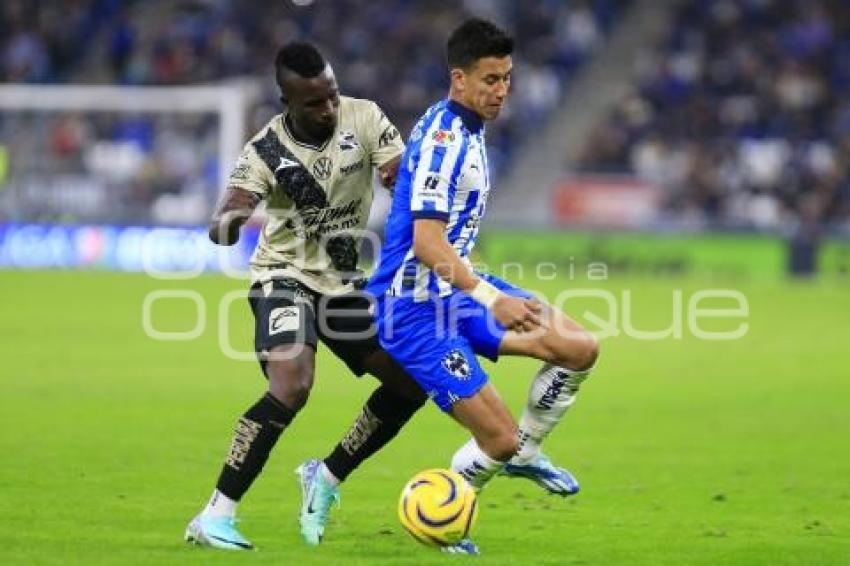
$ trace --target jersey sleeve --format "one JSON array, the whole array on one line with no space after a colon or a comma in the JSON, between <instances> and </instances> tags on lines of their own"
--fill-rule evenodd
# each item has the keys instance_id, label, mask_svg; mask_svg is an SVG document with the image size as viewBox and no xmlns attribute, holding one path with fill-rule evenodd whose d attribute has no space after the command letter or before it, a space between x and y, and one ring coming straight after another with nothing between
<instances>
[{"instance_id":1,"label":"jersey sleeve","mask_svg":"<svg viewBox=\"0 0 850 566\"><path fill-rule=\"evenodd\" d=\"M456 120L447 128L433 127L424 133L418 157L413 157L411 176L410 210L415 219L427 218L448 221L459 178L465 159L468 142L459 128L460 120Z\"/></svg>"},{"instance_id":2,"label":"jersey sleeve","mask_svg":"<svg viewBox=\"0 0 850 566\"><path fill-rule=\"evenodd\" d=\"M227 186L247 190L263 198L269 193L274 183L267 166L259 156L253 143L249 142L244 147L235 165L228 178Z\"/></svg>"},{"instance_id":3,"label":"jersey sleeve","mask_svg":"<svg viewBox=\"0 0 850 566\"><path fill-rule=\"evenodd\" d=\"M370 149L370 164L378 168L401 154L405 150L399 131L376 104L371 103L368 114L367 136Z\"/></svg>"}]
</instances>

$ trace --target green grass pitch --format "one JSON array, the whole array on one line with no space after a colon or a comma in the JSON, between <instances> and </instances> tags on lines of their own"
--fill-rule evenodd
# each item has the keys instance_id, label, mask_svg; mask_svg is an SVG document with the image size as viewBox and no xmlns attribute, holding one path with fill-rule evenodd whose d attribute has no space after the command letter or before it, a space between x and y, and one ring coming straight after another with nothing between
<instances>
[{"instance_id":1,"label":"green grass pitch","mask_svg":"<svg viewBox=\"0 0 850 566\"><path fill-rule=\"evenodd\" d=\"M395 515L399 489L417 470L444 465L467 435L429 404L387 449L362 466L346 483L322 547L307 548L296 528L299 494L293 468L308 456L324 456L350 423L376 382L354 379L324 350L320 351L316 386L307 407L283 436L264 473L240 507L241 529L261 550L235 555L183 544L183 529L210 493L237 415L262 392L264 384L255 363L224 358L218 345L219 301L228 291L245 289L244 282L209 276L189 281L157 281L141 275L51 272L1 272L0 277L0 416L0 564L442 564L475 560L475 564L850 564L850 292L845 282L734 282L750 301L749 333L739 341L698 341L686 330L681 340L643 341L622 336L604 340L600 365L571 413L546 444L548 454L579 476L583 492L567 500L546 496L530 482L497 478L485 492L475 537L484 554L478 559L446 556L418 545L400 528ZM198 339L166 342L148 339L141 328L144 296L157 289L190 289L204 298L207 326ZM705 282L674 280L614 280L601 286L616 293L631 288L637 326L651 330L669 324L673 289L682 289L686 299ZM536 362L509 358L492 369L492 378L513 410L519 413ZM185 298L154 303L151 320L160 331L190 331L196 316L194 304ZM249 352L252 331L246 302L240 298L231 307L228 341ZM552 296L561 288L587 281L536 281L530 285Z\"/></svg>"}]
</instances>

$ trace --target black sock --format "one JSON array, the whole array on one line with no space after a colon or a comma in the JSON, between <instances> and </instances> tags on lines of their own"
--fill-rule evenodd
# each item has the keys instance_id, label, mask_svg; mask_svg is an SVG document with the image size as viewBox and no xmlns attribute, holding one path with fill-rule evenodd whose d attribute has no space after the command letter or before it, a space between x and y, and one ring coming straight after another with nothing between
<instances>
[{"instance_id":1,"label":"black sock","mask_svg":"<svg viewBox=\"0 0 850 566\"><path fill-rule=\"evenodd\" d=\"M267 392L237 422L234 437L216 486L219 491L231 499L239 501L261 471L279 437L295 416L295 412L284 405Z\"/></svg>"},{"instance_id":2,"label":"black sock","mask_svg":"<svg viewBox=\"0 0 850 566\"><path fill-rule=\"evenodd\" d=\"M395 436L402 427L425 402L425 398L415 401L400 396L390 390L382 384L373 393L344 438L324 461L329 471L342 482L360 464L381 448Z\"/></svg>"}]
</instances>

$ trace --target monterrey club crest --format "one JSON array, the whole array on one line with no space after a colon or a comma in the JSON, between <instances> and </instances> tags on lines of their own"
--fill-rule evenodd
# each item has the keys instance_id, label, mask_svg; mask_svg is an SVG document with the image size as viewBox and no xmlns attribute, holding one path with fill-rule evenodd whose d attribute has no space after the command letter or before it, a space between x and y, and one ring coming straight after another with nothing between
<instances>
[{"instance_id":1,"label":"monterrey club crest","mask_svg":"<svg viewBox=\"0 0 850 566\"><path fill-rule=\"evenodd\" d=\"M442 360L442 366L451 374L461 380L465 380L470 378L472 374L472 371L469 363L462 352L460 350L454 349L444 356Z\"/></svg>"},{"instance_id":2,"label":"monterrey club crest","mask_svg":"<svg viewBox=\"0 0 850 566\"><path fill-rule=\"evenodd\" d=\"M313 164L312 170L313 174L317 179L321 180L325 180L329 178L331 174L332 170L332 162L330 158L326 157L322 157Z\"/></svg>"}]
</instances>

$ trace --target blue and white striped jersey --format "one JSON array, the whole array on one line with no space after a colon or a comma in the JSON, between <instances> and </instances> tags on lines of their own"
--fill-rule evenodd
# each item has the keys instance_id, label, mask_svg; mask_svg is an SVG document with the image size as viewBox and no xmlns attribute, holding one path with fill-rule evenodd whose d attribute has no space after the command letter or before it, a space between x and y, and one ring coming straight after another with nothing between
<instances>
[{"instance_id":1,"label":"blue and white striped jersey","mask_svg":"<svg viewBox=\"0 0 850 566\"><path fill-rule=\"evenodd\" d=\"M370 280L368 290L378 298L385 295L412 297L418 302L435 295L448 296L453 292L451 285L441 279L415 257L413 250L413 224L416 219L429 218L446 220L446 238L462 259L467 259L475 243L490 187L482 120L476 113L454 101L445 99L429 108L413 129L399 168L391 210L386 223L385 238L378 267Z\"/></svg>"}]
</instances>

